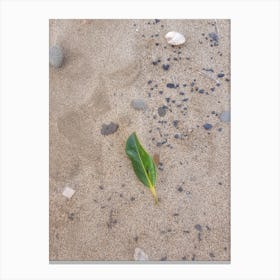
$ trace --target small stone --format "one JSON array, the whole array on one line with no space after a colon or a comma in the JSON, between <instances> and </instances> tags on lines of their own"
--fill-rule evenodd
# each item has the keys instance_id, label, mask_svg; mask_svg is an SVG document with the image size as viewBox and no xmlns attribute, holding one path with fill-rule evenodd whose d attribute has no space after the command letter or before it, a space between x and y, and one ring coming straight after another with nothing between
<instances>
[{"instance_id":1,"label":"small stone","mask_svg":"<svg viewBox=\"0 0 280 280\"><path fill-rule=\"evenodd\" d=\"M101 134L104 135L109 135L115 133L118 129L119 125L115 123L111 122L109 125L103 124L101 130Z\"/></svg>"},{"instance_id":2,"label":"small stone","mask_svg":"<svg viewBox=\"0 0 280 280\"><path fill-rule=\"evenodd\" d=\"M202 230L202 228L200 224L196 224L195 227L195 229L199 231L200 233Z\"/></svg>"},{"instance_id":3,"label":"small stone","mask_svg":"<svg viewBox=\"0 0 280 280\"><path fill-rule=\"evenodd\" d=\"M166 107L159 107L158 109L158 113L160 117L164 117L166 114Z\"/></svg>"},{"instance_id":4,"label":"small stone","mask_svg":"<svg viewBox=\"0 0 280 280\"><path fill-rule=\"evenodd\" d=\"M218 34L214 33L216 32L212 32L208 34L210 38L211 39L216 42L220 41L219 40L219 38Z\"/></svg>"},{"instance_id":5,"label":"small stone","mask_svg":"<svg viewBox=\"0 0 280 280\"><path fill-rule=\"evenodd\" d=\"M223 111L220 116L220 120L223 122L230 122L231 120L231 118L230 111Z\"/></svg>"},{"instance_id":6,"label":"small stone","mask_svg":"<svg viewBox=\"0 0 280 280\"><path fill-rule=\"evenodd\" d=\"M202 94L204 93L204 89L200 89L198 92Z\"/></svg>"},{"instance_id":7,"label":"small stone","mask_svg":"<svg viewBox=\"0 0 280 280\"><path fill-rule=\"evenodd\" d=\"M63 189L62 195L68 198L69 199L74 195L75 191L75 190L67 186Z\"/></svg>"},{"instance_id":8,"label":"small stone","mask_svg":"<svg viewBox=\"0 0 280 280\"><path fill-rule=\"evenodd\" d=\"M165 71L169 70L169 66L170 68L169 64L163 64L162 67Z\"/></svg>"},{"instance_id":9,"label":"small stone","mask_svg":"<svg viewBox=\"0 0 280 280\"><path fill-rule=\"evenodd\" d=\"M134 99L133 101L132 99L131 105L134 109L139 110L143 110L143 111L147 109L147 106L144 100L140 99Z\"/></svg>"},{"instance_id":10,"label":"small stone","mask_svg":"<svg viewBox=\"0 0 280 280\"><path fill-rule=\"evenodd\" d=\"M212 126L213 125L207 123L202 126L207 130L211 130Z\"/></svg>"},{"instance_id":11,"label":"small stone","mask_svg":"<svg viewBox=\"0 0 280 280\"><path fill-rule=\"evenodd\" d=\"M57 46L54 46L50 47L49 52L49 62L53 67L58 68L62 66L63 61L64 57L63 52L61 47L56 45Z\"/></svg>"},{"instance_id":12,"label":"small stone","mask_svg":"<svg viewBox=\"0 0 280 280\"><path fill-rule=\"evenodd\" d=\"M175 84L173 83L167 83L166 87L167 86L169 88L175 88Z\"/></svg>"},{"instance_id":13,"label":"small stone","mask_svg":"<svg viewBox=\"0 0 280 280\"><path fill-rule=\"evenodd\" d=\"M134 259L134 260L139 261L145 261L149 260L148 257L148 255L140 248L135 248Z\"/></svg>"},{"instance_id":14,"label":"small stone","mask_svg":"<svg viewBox=\"0 0 280 280\"><path fill-rule=\"evenodd\" d=\"M217 77L220 78L224 77L226 75L222 73L218 73Z\"/></svg>"},{"instance_id":15,"label":"small stone","mask_svg":"<svg viewBox=\"0 0 280 280\"><path fill-rule=\"evenodd\" d=\"M174 120L173 123L174 127L177 128L178 126L179 121L178 120Z\"/></svg>"},{"instance_id":16,"label":"small stone","mask_svg":"<svg viewBox=\"0 0 280 280\"><path fill-rule=\"evenodd\" d=\"M182 190L184 189L180 186L177 190L180 192L184 191Z\"/></svg>"}]
</instances>

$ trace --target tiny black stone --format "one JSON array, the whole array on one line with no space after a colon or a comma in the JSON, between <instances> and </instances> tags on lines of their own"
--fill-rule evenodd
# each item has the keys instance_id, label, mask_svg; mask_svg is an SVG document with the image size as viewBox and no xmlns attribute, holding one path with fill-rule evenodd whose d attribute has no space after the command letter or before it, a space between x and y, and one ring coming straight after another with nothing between
<instances>
[{"instance_id":1,"label":"tiny black stone","mask_svg":"<svg viewBox=\"0 0 280 280\"><path fill-rule=\"evenodd\" d=\"M169 66L170 68L169 64L163 64L162 67L165 71L169 70Z\"/></svg>"},{"instance_id":2,"label":"tiny black stone","mask_svg":"<svg viewBox=\"0 0 280 280\"><path fill-rule=\"evenodd\" d=\"M182 190L184 189L180 186L177 190L180 192L184 191Z\"/></svg>"},{"instance_id":3,"label":"tiny black stone","mask_svg":"<svg viewBox=\"0 0 280 280\"><path fill-rule=\"evenodd\" d=\"M201 231L202 231L202 228L200 224L196 224L195 227L196 230Z\"/></svg>"},{"instance_id":4,"label":"tiny black stone","mask_svg":"<svg viewBox=\"0 0 280 280\"><path fill-rule=\"evenodd\" d=\"M181 95L185 95L185 93L183 92L178 93Z\"/></svg>"},{"instance_id":5,"label":"tiny black stone","mask_svg":"<svg viewBox=\"0 0 280 280\"><path fill-rule=\"evenodd\" d=\"M212 125L208 123L207 123L203 125L204 129L209 130L212 128Z\"/></svg>"},{"instance_id":6,"label":"tiny black stone","mask_svg":"<svg viewBox=\"0 0 280 280\"><path fill-rule=\"evenodd\" d=\"M165 98L167 103L171 102L170 101L170 98Z\"/></svg>"},{"instance_id":7,"label":"tiny black stone","mask_svg":"<svg viewBox=\"0 0 280 280\"><path fill-rule=\"evenodd\" d=\"M216 256L211 252L210 251L209 255L212 259L213 258Z\"/></svg>"},{"instance_id":8,"label":"tiny black stone","mask_svg":"<svg viewBox=\"0 0 280 280\"><path fill-rule=\"evenodd\" d=\"M149 79L148 84L151 84L152 82L152 80L150 80Z\"/></svg>"},{"instance_id":9,"label":"tiny black stone","mask_svg":"<svg viewBox=\"0 0 280 280\"><path fill-rule=\"evenodd\" d=\"M202 94L204 93L204 89L200 89L198 92Z\"/></svg>"},{"instance_id":10,"label":"tiny black stone","mask_svg":"<svg viewBox=\"0 0 280 280\"><path fill-rule=\"evenodd\" d=\"M225 75L222 73L218 73L217 77L220 78L224 77Z\"/></svg>"},{"instance_id":11,"label":"tiny black stone","mask_svg":"<svg viewBox=\"0 0 280 280\"><path fill-rule=\"evenodd\" d=\"M159 94L163 94L163 91L159 91Z\"/></svg>"},{"instance_id":12,"label":"tiny black stone","mask_svg":"<svg viewBox=\"0 0 280 280\"><path fill-rule=\"evenodd\" d=\"M181 137L180 136L179 134L175 134L174 137L175 138L177 139Z\"/></svg>"},{"instance_id":13,"label":"tiny black stone","mask_svg":"<svg viewBox=\"0 0 280 280\"><path fill-rule=\"evenodd\" d=\"M155 22L156 24L160 22L160 20L159 19L155 19Z\"/></svg>"},{"instance_id":14,"label":"tiny black stone","mask_svg":"<svg viewBox=\"0 0 280 280\"><path fill-rule=\"evenodd\" d=\"M167 83L166 87L167 86L169 88L175 88L175 87L174 83Z\"/></svg>"},{"instance_id":15,"label":"tiny black stone","mask_svg":"<svg viewBox=\"0 0 280 280\"><path fill-rule=\"evenodd\" d=\"M178 120L174 120L173 123L174 127L177 128L178 126L179 121Z\"/></svg>"},{"instance_id":16,"label":"tiny black stone","mask_svg":"<svg viewBox=\"0 0 280 280\"><path fill-rule=\"evenodd\" d=\"M167 260L167 256L163 257L159 260L162 261L166 261Z\"/></svg>"},{"instance_id":17,"label":"tiny black stone","mask_svg":"<svg viewBox=\"0 0 280 280\"><path fill-rule=\"evenodd\" d=\"M130 200L133 201L136 199L133 197L131 197Z\"/></svg>"}]
</instances>

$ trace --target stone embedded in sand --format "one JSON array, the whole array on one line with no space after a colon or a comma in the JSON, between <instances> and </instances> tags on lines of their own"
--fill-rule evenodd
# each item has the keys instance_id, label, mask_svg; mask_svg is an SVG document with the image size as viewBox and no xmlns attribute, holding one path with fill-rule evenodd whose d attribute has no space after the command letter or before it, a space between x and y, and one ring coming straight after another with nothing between
<instances>
[{"instance_id":1,"label":"stone embedded in sand","mask_svg":"<svg viewBox=\"0 0 280 280\"><path fill-rule=\"evenodd\" d=\"M148 256L143 250L139 248L135 248L134 259L134 260L139 261L145 261L149 260L148 257Z\"/></svg>"},{"instance_id":2,"label":"stone embedded in sand","mask_svg":"<svg viewBox=\"0 0 280 280\"><path fill-rule=\"evenodd\" d=\"M172 32L168 32L165 36L166 40L167 40L168 44L175 45L179 45L184 44L186 40L184 36L180 33L175 31L170 31Z\"/></svg>"},{"instance_id":3,"label":"stone embedded in sand","mask_svg":"<svg viewBox=\"0 0 280 280\"><path fill-rule=\"evenodd\" d=\"M134 109L139 110L146 110L147 108L147 106L144 100L140 99L134 99L133 101L132 99L131 105Z\"/></svg>"},{"instance_id":4,"label":"stone embedded in sand","mask_svg":"<svg viewBox=\"0 0 280 280\"><path fill-rule=\"evenodd\" d=\"M118 129L119 125L115 123L111 122L109 125L103 124L101 130L101 134L104 135L109 135L115 133Z\"/></svg>"},{"instance_id":5,"label":"stone embedded in sand","mask_svg":"<svg viewBox=\"0 0 280 280\"><path fill-rule=\"evenodd\" d=\"M75 191L75 190L67 186L63 189L62 195L63 193L63 196L67 197L69 199L74 195Z\"/></svg>"},{"instance_id":6,"label":"stone embedded in sand","mask_svg":"<svg viewBox=\"0 0 280 280\"><path fill-rule=\"evenodd\" d=\"M230 122L231 120L230 111L223 111L220 116L220 120L223 122Z\"/></svg>"},{"instance_id":7,"label":"stone embedded in sand","mask_svg":"<svg viewBox=\"0 0 280 280\"><path fill-rule=\"evenodd\" d=\"M166 106L161 106L163 107L159 107L158 110L158 114L160 117L164 117L166 114Z\"/></svg>"},{"instance_id":8,"label":"stone embedded in sand","mask_svg":"<svg viewBox=\"0 0 280 280\"><path fill-rule=\"evenodd\" d=\"M49 62L53 67L58 68L62 66L63 61L64 57L62 49L60 46L55 45L55 46L50 47L49 52Z\"/></svg>"}]
</instances>

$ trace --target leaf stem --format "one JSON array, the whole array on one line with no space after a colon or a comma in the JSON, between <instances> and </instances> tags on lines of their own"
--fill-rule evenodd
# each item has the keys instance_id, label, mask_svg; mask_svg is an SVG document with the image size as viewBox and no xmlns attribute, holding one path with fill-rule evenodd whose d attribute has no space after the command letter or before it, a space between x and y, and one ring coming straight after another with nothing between
<instances>
[{"instance_id":1,"label":"leaf stem","mask_svg":"<svg viewBox=\"0 0 280 280\"><path fill-rule=\"evenodd\" d=\"M158 198L156 193L155 188L156 187L152 186L150 187L150 191L151 191L153 195L155 200L155 204L159 203L158 202Z\"/></svg>"}]
</instances>

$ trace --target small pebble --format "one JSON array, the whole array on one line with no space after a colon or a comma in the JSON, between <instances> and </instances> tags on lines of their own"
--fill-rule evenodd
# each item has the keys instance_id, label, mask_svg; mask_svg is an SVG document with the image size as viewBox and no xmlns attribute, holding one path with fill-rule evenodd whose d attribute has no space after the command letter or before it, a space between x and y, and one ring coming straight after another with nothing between
<instances>
[{"instance_id":1,"label":"small pebble","mask_svg":"<svg viewBox=\"0 0 280 280\"><path fill-rule=\"evenodd\" d=\"M167 86L169 88L175 88L175 87L174 83L167 83L166 87Z\"/></svg>"},{"instance_id":2,"label":"small pebble","mask_svg":"<svg viewBox=\"0 0 280 280\"><path fill-rule=\"evenodd\" d=\"M158 114L160 117L164 117L166 114L166 107L159 107L158 110Z\"/></svg>"},{"instance_id":3,"label":"small pebble","mask_svg":"<svg viewBox=\"0 0 280 280\"><path fill-rule=\"evenodd\" d=\"M135 248L134 256L134 260L139 261L145 261L149 260L148 257L148 255L140 248Z\"/></svg>"},{"instance_id":4,"label":"small pebble","mask_svg":"<svg viewBox=\"0 0 280 280\"><path fill-rule=\"evenodd\" d=\"M207 123L202 126L207 130L210 130L212 127L212 125Z\"/></svg>"},{"instance_id":5,"label":"small pebble","mask_svg":"<svg viewBox=\"0 0 280 280\"><path fill-rule=\"evenodd\" d=\"M220 120L223 122L227 122L226 123L231 121L230 111L223 111L220 116Z\"/></svg>"},{"instance_id":6,"label":"small pebble","mask_svg":"<svg viewBox=\"0 0 280 280\"><path fill-rule=\"evenodd\" d=\"M216 42L218 42L219 38L218 34L214 33L216 32L212 32L208 34L210 38L211 39Z\"/></svg>"},{"instance_id":7,"label":"small pebble","mask_svg":"<svg viewBox=\"0 0 280 280\"><path fill-rule=\"evenodd\" d=\"M139 110L143 110L143 111L147 109L147 106L144 100L140 99L134 99L133 101L132 99L131 105L134 109Z\"/></svg>"},{"instance_id":8,"label":"small pebble","mask_svg":"<svg viewBox=\"0 0 280 280\"><path fill-rule=\"evenodd\" d=\"M163 64L162 67L165 71L169 70L169 66L170 68L169 64Z\"/></svg>"},{"instance_id":9,"label":"small pebble","mask_svg":"<svg viewBox=\"0 0 280 280\"><path fill-rule=\"evenodd\" d=\"M119 126L118 124L111 122L109 125L103 124L101 130L101 134L104 135L109 135L114 133L118 130Z\"/></svg>"},{"instance_id":10,"label":"small pebble","mask_svg":"<svg viewBox=\"0 0 280 280\"><path fill-rule=\"evenodd\" d=\"M217 77L220 78L224 77L225 75L222 73L218 73Z\"/></svg>"},{"instance_id":11,"label":"small pebble","mask_svg":"<svg viewBox=\"0 0 280 280\"><path fill-rule=\"evenodd\" d=\"M202 230L202 228L200 224L196 224L195 227L195 229L199 231L200 233Z\"/></svg>"},{"instance_id":12,"label":"small pebble","mask_svg":"<svg viewBox=\"0 0 280 280\"><path fill-rule=\"evenodd\" d=\"M56 45L57 46L54 46L50 47L49 52L49 62L53 67L58 68L62 66L63 61L64 57L63 52L61 47Z\"/></svg>"}]
</instances>

